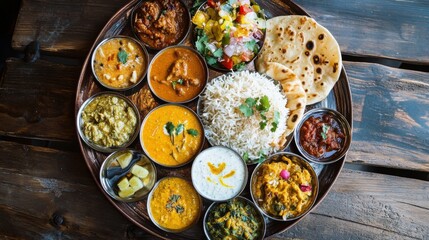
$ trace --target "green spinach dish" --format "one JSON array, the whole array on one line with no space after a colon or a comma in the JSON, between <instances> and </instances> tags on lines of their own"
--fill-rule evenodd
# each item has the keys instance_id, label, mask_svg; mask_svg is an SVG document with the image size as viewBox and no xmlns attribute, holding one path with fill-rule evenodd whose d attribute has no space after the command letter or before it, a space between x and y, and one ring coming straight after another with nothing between
<instances>
[{"instance_id":1,"label":"green spinach dish","mask_svg":"<svg viewBox=\"0 0 429 240\"><path fill-rule=\"evenodd\" d=\"M213 207L209 213L206 223L207 230L211 239L218 240L235 239L239 240L244 239L248 240L253 239L262 239L263 235L263 225L262 223L263 219L254 207L242 199L236 198L227 202L219 204Z\"/></svg>"}]
</instances>

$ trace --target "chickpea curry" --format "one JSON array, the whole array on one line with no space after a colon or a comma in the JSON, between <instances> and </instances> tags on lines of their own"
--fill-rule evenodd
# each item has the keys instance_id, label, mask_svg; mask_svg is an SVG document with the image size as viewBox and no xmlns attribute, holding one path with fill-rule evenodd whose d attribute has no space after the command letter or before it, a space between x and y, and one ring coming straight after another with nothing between
<instances>
[{"instance_id":1,"label":"chickpea curry","mask_svg":"<svg viewBox=\"0 0 429 240\"><path fill-rule=\"evenodd\" d=\"M165 101L178 103L188 101L194 99L203 89L207 80L207 70L204 65L203 61L195 51L183 46L181 47L175 47L167 48L154 59L149 71L150 84L152 89L157 96Z\"/></svg>"},{"instance_id":2,"label":"chickpea curry","mask_svg":"<svg viewBox=\"0 0 429 240\"><path fill-rule=\"evenodd\" d=\"M186 35L190 24L189 15L184 5L178 0L165 0L157 1L151 0L153 1L144 1L136 10L134 14L133 24L134 30L140 39L142 41L151 48L160 50L165 47L179 43Z\"/></svg>"}]
</instances>

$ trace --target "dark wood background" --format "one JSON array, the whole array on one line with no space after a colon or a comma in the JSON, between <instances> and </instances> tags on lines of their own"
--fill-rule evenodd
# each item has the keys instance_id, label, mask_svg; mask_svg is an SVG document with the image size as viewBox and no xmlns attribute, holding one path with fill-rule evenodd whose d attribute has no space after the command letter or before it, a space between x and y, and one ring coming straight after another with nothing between
<instances>
[{"instance_id":1,"label":"dark wood background","mask_svg":"<svg viewBox=\"0 0 429 240\"><path fill-rule=\"evenodd\" d=\"M353 140L344 169L329 194L317 208L290 230L274 236L278 239L429 239L429 2L424 0L393 1L389 0L344 1L340 0L295 0L318 21L332 32L340 44L353 98ZM77 83L84 59L97 35L108 19L128 1L120 0L103 1L99 0L20 0L0 3L1 25L0 47L1 51L0 110L0 238L7 239L149 239L153 238L124 217L111 205L95 184L84 161L78 145L74 119L74 107ZM40 44L40 58L31 62L31 43L36 41Z\"/></svg>"}]
</instances>

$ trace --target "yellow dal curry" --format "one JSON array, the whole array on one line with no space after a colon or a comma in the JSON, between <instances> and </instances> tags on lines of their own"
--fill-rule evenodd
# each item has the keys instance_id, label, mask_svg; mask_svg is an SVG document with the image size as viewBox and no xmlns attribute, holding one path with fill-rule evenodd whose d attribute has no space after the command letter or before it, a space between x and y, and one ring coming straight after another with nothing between
<instances>
[{"instance_id":1,"label":"yellow dal curry","mask_svg":"<svg viewBox=\"0 0 429 240\"><path fill-rule=\"evenodd\" d=\"M285 156L281 156L278 160L265 163L259 169L252 189L255 199L259 206L267 213L271 216L278 217L285 219L298 216L309 208L312 203L315 186L312 186L313 180L309 170L302 165L290 159ZM286 170L288 173L286 179L281 172Z\"/></svg>"},{"instance_id":2,"label":"yellow dal curry","mask_svg":"<svg viewBox=\"0 0 429 240\"><path fill-rule=\"evenodd\" d=\"M176 230L178 231L183 230L197 221L201 210L201 204L199 196L191 183L183 179L175 177L169 177L160 181L153 193L150 200L150 212L154 221L163 228L171 230Z\"/></svg>"},{"instance_id":3,"label":"yellow dal curry","mask_svg":"<svg viewBox=\"0 0 429 240\"><path fill-rule=\"evenodd\" d=\"M196 115L190 109L177 105L164 105L152 111L146 118L143 124L140 139L141 137L142 146L148 156L161 165L171 167L180 166L188 162L200 151L203 141L203 129Z\"/></svg>"}]
</instances>

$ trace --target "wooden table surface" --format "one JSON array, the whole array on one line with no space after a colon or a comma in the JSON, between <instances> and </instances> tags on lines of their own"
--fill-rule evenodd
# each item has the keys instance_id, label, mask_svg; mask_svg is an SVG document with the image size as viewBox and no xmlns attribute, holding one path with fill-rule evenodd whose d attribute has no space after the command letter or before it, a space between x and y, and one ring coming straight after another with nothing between
<instances>
[{"instance_id":1,"label":"wooden table surface","mask_svg":"<svg viewBox=\"0 0 429 240\"><path fill-rule=\"evenodd\" d=\"M333 187L321 204L295 226L285 232L275 235L276 239L429 239L429 27L429 2L424 0L351 0L294 0L334 34L340 45L352 92L353 106L353 141L343 169ZM123 0L22 0L10 27L1 32L10 32L12 50L3 52L8 58L3 64L0 87L0 239L154 239L148 233L137 227L112 206L94 182L81 153L76 135L74 109L77 84L83 62L100 30L111 16L129 1ZM32 62L28 46L33 41L40 43L40 58Z\"/></svg>"}]
</instances>

